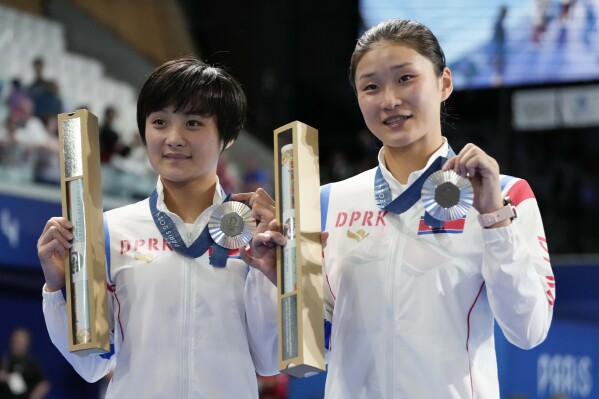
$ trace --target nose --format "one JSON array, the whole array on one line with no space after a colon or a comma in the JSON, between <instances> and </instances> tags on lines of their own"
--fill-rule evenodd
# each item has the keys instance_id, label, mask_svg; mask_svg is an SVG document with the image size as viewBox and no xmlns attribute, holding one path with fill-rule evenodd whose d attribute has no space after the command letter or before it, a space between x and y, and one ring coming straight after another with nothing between
<instances>
[{"instance_id":1,"label":"nose","mask_svg":"<svg viewBox=\"0 0 599 399\"><path fill-rule=\"evenodd\" d=\"M388 86L384 88L382 95L383 95L382 100L382 107L386 110L391 110L401 104L401 99L398 92L396 88Z\"/></svg>"},{"instance_id":2,"label":"nose","mask_svg":"<svg viewBox=\"0 0 599 399\"><path fill-rule=\"evenodd\" d=\"M175 147L181 146L185 145L185 139L183 133L180 128L176 126L172 126L168 131L166 136L166 140L165 141L167 145Z\"/></svg>"}]
</instances>

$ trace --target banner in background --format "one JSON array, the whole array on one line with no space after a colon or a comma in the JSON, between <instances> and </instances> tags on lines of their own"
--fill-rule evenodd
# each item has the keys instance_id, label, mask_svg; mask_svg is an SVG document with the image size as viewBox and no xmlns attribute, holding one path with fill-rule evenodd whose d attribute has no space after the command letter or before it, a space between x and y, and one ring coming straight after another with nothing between
<instances>
[{"instance_id":1,"label":"banner in background","mask_svg":"<svg viewBox=\"0 0 599 399\"><path fill-rule=\"evenodd\" d=\"M559 90L558 104L562 120L562 127L586 127L599 126L599 91L599 86L590 86L588 87L566 88Z\"/></svg>"},{"instance_id":2,"label":"banner in background","mask_svg":"<svg viewBox=\"0 0 599 399\"><path fill-rule=\"evenodd\" d=\"M62 212L60 200L45 200L23 196L15 194L0 193L0 265L11 267L21 267L36 268L40 267L37 255L37 241L44 227L47 220L54 216L60 216Z\"/></svg>"},{"instance_id":3,"label":"banner in background","mask_svg":"<svg viewBox=\"0 0 599 399\"><path fill-rule=\"evenodd\" d=\"M515 130L533 130L556 129L559 123L556 108L556 89L538 89L536 90L525 90L513 92L512 101L512 125Z\"/></svg>"},{"instance_id":4,"label":"banner in background","mask_svg":"<svg viewBox=\"0 0 599 399\"><path fill-rule=\"evenodd\" d=\"M0 267L15 267L40 268L37 253L37 241L42 232L47 220L53 217L62 215L60 189L56 187L31 185L17 185L3 180L0 184ZM103 198L104 209L111 209L115 207L125 205L128 201L111 198Z\"/></svg>"},{"instance_id":5,"label":"banner in background","mask_svg":"<svg viewBox=\"0 0 599 399\"><path fill-rule=\"evenodd\" d=\"M510 397L518 395L531 399L535 398L544 399L559 395L563 395L569 399L599 398L599 345L596 340L599 335L599 324L595 322L582 322L574 320L557 319L553 321L548 337L539 347L527 351L517 348L508 342L497 327L496 334L496 342L500 382L501 397Z\"/></svg>"},{"instance_id":6,"label":"banner in background","mask_svg":"<svg viewBox=\"0 0 599 399\"><path fill-rule=\"evenodd\" d=\"M518 90L512 94L512 125L515 130L522 131L549 130L564 128L577 128L599 126L599 113L595 111L599 110L599 85L585 86L562 88Z\"/></svg>"}]
</instances>

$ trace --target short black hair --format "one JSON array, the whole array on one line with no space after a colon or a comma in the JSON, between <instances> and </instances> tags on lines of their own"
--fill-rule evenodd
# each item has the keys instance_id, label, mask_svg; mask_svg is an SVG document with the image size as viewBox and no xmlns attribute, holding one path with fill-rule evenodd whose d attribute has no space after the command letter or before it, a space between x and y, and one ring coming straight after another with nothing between
<instances>
[{"instance_id":1,"label":"short black hair","mask_svg":"<svg viewBox=\"0 0 599 399\"><path fill-rule=\"evenodd\" d=\"M184 57L166 62L154 70L144 84L139 94L137 105L137 122L140 135L145 145L145 125L147 117L152 113L170 106L174 107L175 112L193 113L209 117L214 116L220 140L225 145L236 139L246 120L247 100L244 92L238 81L223 69L209 65L194 57Z\"/></svg>"}]
</instances>

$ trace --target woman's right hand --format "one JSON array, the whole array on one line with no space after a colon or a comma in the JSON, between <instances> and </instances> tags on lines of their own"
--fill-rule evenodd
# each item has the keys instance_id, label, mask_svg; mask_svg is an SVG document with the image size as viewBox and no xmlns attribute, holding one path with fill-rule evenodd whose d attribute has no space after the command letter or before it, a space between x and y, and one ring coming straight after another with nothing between
<instances>
[{"instance_id":1,"label":"woman's right hand","mask_svg":"<svg viewBox=\"0 0 599 399\"><path fill-rule=\"evenodd\" d=\"M66 219L62 217L52 217L46 224L37 244L38 256L40 260L46 282L45 291L52 292L64 288L65 281L64 256L72 246L71 241L73 237L71 232L72 224Z\"/></svg>"}]
</instances>

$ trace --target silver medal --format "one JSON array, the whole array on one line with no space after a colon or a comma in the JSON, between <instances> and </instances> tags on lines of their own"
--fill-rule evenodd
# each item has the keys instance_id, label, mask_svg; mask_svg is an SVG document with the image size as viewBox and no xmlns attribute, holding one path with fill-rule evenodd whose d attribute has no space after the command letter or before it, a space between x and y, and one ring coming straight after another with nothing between
<instances>
[{"instance_id":1,"label":"silver medal","mask_svg":"<svg viewBox=\"0 0 599 399\"><path fill-rule=\"evenodd\" d=\"M240 202L234 201L229 201L223 203L215 208L212 213L208 225L209 231L214 241L219 245L226 248L233 249L242 247L248 244L252 239L255 229L255 220L252 216L251 209L246 205Z\"/></svg>"},{"instance_id":2,"label":"silver medal","mask_svg":"<svg viewBox=\"0 0 599 399\"><path fill-rule=\"evenodd\" d=\"M439 170L428 177L423 185L421 193L421 200L426 210L433 218L443 221L455 220L464 217L472 205L474 195L472 185L468 179L460 176L452 170L445 171Z\"/></svg>"}]
</instances>

